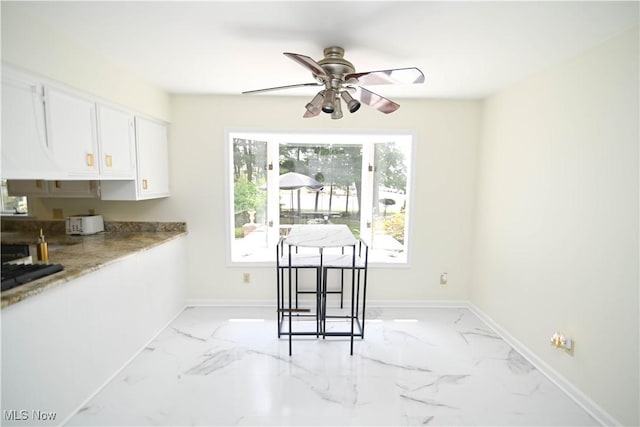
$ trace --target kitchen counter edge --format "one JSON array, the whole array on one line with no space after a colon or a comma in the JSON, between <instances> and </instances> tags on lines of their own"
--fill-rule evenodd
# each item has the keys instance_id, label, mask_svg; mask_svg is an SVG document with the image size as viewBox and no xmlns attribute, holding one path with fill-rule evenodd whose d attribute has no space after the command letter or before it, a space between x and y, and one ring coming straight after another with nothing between
<instances>
[{"instance_id":1,"label":"kitchen counter edge","mask_svg":"<svg viewBox=\"0 0 640 427\"><path fill-rule=\"evenodd\" d=\"M47 239L49 244L58 248L49 251L49 263L63 265L63 271L35 280L2 293L0 309L2 309L61 285L117 262L125 258L152 248L188 234L186 229L167 231L109 231L90 236L49 235ZM25 243L27 236L21 232L2 232L2 243Z\"/></svg>"}]
</instances>

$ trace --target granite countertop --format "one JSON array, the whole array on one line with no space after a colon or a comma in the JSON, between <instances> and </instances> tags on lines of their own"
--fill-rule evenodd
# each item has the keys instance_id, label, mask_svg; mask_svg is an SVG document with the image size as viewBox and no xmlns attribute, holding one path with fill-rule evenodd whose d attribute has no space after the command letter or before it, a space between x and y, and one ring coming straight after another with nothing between
<instances>
[{"instance_id":1,"label":"granite countertop","mask_svg":"<svg viewBox=\"0 0 640 427\"><path fill-rule=\"evenodd\" d=\"M48 230L44 232L49 249L49 263L62 265L64 270L1 293L1 308L17 303L54 287L61 285L139 252L144 251L186 234L186 223L141 223L109 223L105 223L105 232L87 236L70 236L54 227L40 227ZM3 243L35 244L39 231L38 224L15 230L2 231L1 239ZM157 224L155 227L148 224Z\"/></svg>"}]
</instances>

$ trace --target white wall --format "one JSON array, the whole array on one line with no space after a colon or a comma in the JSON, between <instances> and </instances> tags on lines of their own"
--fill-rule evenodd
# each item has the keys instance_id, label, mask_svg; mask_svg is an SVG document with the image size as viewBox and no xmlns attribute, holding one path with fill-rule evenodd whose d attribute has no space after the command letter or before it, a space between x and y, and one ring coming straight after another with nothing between
<instances>
[{"instance_id":1,"label":"white wall","mask_svg":"<svg viewBox=\"0 0 640 427\"><path fill-rule=\"evenodd\" d=\"M50 78L83 90L94 95L128 107L137 111L168 121L170 120L169 94L129 71L122 68L92 50L90 46L83 45L57 32L50 30L46 24L23 13L18 2L1 2L1 50L2 60L30 71L38 72Z\"/></svg>"},{"instance_id":2,"label":"white wall","mask_svg":"<svg viewBox=\"0 0 640 427\"><path fill-rule=\"evenodd\" d=\"M171 155L173 193L167 214L174 213L187 221L189 229L190 284L189 297L196 299L254 299L273 300L275 293L275 273L272 269L230 268L225 265L225 188L224 137L226 128L241 128L277 130L320 129L413 130L417 132L415 199L414 211L413 266L402 269L377 269L370 276L369 298L374 299L466 299L468 295L473 196L474 192L475 153L479 131L479 103L470 101L402 101L400 110L387 116L364 106L356 113L335 122L325 115L310 119L301 118L307 98L251 96L184 96L172 97L172 118L171 140L173 147ZM448 287L439 286L439 275L443 270L449 272L450 282ZM252 273L252 284L242 284L242 272Z\"/></svg>"},{"instance_id":3,"label":"white wall","mask_svg":"<svg viewBox=\"0 0 640 427\"><path fill-rule=\"evenodd\" d=\"M590 51L556 66L486 100L483 106L483 128L479 158L475 253L471 300L487 314L625 425L638 425L639 381L639 300L638 288L639 184L638 32L637 28ZM548 340L555 331L561 331L575 339L575 353L573 357L551 347Z\"/></svg>"}]
</instances>

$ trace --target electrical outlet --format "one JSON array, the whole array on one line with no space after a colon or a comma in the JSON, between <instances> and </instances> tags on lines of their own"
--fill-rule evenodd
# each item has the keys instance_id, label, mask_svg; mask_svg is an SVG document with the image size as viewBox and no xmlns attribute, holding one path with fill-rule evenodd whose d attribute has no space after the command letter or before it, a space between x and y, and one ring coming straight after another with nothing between
<instances>
[{"instance_id":1,"label":"electrical outlet","mask_svg":"<svg viewBox=\"0 0 640 427\"><path fill-rule=\"evenodd\" d=\"M448 273L445 272L440 275L440 284L443 285L447 285L448 281Z\"/></svg>"},{"instance_id":2,"label":"electrical outlet","mask_svg":"<svg viewBox=\"0 0 640 427\"><path fill-rule=\"evenodd\" d=\"M243 282L246 283L250 283L251 279L250 273L244 273L243 276Z\"/></svg>"},{"instance_id":3,"label":"electrical outlet","mask_svg":"<svg viewBox=\"0 0 640 427\"><path fill-rule=\"evenodd\" d=\"M64 219L63 210L60 208L54 208L53 207L52 212L53 219Z\"/></svg>"},{"instance_id":4,"label":"electrical outlet","mask_svg":"<svg viewBox=\"0 0 640 427\"><path fill-rule=\"evenodd\" d=\"M564 349L566 353L572 356L574 353L575 341L571 338L562 334L563 333L556 332L551 338L550 342L553 347L560 349Z\"/></svg>"}]
</instances>

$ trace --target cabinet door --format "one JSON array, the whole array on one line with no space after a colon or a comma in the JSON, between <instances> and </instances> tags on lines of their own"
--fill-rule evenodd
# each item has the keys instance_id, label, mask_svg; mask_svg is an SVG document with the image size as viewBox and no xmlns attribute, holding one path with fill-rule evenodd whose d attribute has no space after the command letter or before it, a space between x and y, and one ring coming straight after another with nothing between
<instances>
[{"instance_id":1,"label":"cabinet door","mask_svg":"<svg viewBox=\"0 0 640 427\"><path fill-rule=\"evenodd\" d=\"M43 86L35 80L12 71L6 67L2 67L2 94L1 98L2 112L1 128L2 144L2 167L0 171L0 177L7 179L45 179L55 175L55 169L47 143L45 123L45 112L43 100Z\"/></svg>"},{"instance_id":2,"label":"cabinet door","mask_svg":"<svg viewBox=\"0 0 640 427\"><path fill-rule=\"evenodd\" d=\"M49 146L55 162L61 169L66 171L69 178L93 177L97 178L99 171L96 159L98 152L97 147L95 103L91 100L51 87L45 89L47 111L47 127Z\"/></svg>"},{"instance_id":3,"label":"cabinet door","mask_svg":"<svg viewBox=\"0 0 640 427\"><path fill-rule=\"evenodd\" d=\"M100 153L100 157L99 166L101 179L135 179L135 153L133 121L133 116L131 113L114 108L106 105L98 104L97 108L98 118L98 130Z\"/></svg>"},{"instance_id":4,"label":"cabinet door","mask_svg":"<svg viewBox=\"0 0 640 427\"><path fill-rule=\"evenodd\" d=\"M163 123L153 121L140 117L136 117L136 138L138 165L138 194L141 199L163 197L169 196L168 155L168 145L167 126Z\"/></svg>"}]
</instances>

